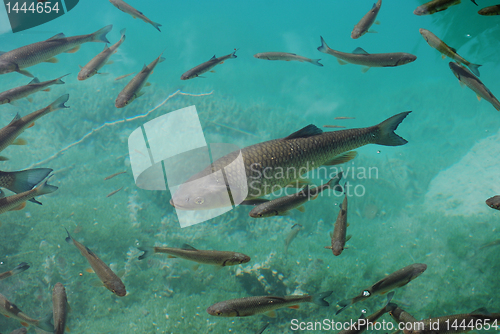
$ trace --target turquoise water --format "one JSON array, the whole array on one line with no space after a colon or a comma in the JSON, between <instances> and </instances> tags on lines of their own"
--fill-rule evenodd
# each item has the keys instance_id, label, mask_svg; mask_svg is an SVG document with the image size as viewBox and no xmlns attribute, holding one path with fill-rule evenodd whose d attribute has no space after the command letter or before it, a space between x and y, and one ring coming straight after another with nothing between
<instances>
[{"instance_id":1,"label":"turquoise water","mask_svg":"<svg viewBox=\"0 0 500 334\"><path fill-rule=\"evenodd\" d=\"M52 311L51 291L57 281L65 285L71 310L67 321L72 333L254 333L267 322L271 324L264 333L293 333L291 321L356 320L364 309L369 314L384 305L386 296L377 296L354 305L335 317L336 302L353 296L385 276L413 262L425 263L429 267L420 277L396 291L394 301L417 318L470 312L482 306L493 312L500 312L498 246L479 249L484 244L500 238L497 228L500 213L487 207L484 200L500 193L499 113L486 101L478 101L469 88L460 86L445 60L420 36L418 28L429 29L470 62L480 64L481 80L495 95L500 95L498 55L500 50L500 17L481 17L476 11L495 2L478 0L479 8L469 1L432 15L419 17L411 12L424 1L384 0L373 33L354 40L350 38L351 29L372 6L373 1L272 2L129 1L153 21L162 23L161 31L118 10L107 1L86 1L56 20L23 32L0 34L0 51L8 51L64 32L66 36L89 34L111 23L114 29L106 36L114 44L120 37L119 30L126 28L126 40L101 71L109 73L78 82L78 69L104 48L102 43L85 43L77 53L58 55L59 64L43 63L27 69L43 81L71 73L63 84L33 95L34 102L20 101L19 106L1 105L0 124L7 125L18 111L22 116L46 106L63 94L69 93L68 107L41 118L20 136L29 141L27 146L11 146L1 153L9 158L0 168L6 172L32 167L52 168L55 174L48 182L60 188L54 193L39 197L42 206L28 202L24 210L4 213L0 218L0 273L9 270L25 260L32 268L0 282L0 292L32 318L41 319ZM289 216L258 220L248 217L249 207L241 206L207 222L181 229L167 191L146 191L135 186L128 154L128 135L147 121L189 105L196 105L207 143L230 143L242 147L285 136L309 124L363 127L374 125L397 113L413 110L396 130L409 144L395 147L368 145L358 149L358 156L342 168L375 168L379 173L369 178L349 175L349 182L364 187L364 195L349 198L348 221L349 247L338 258L322 247L330 244L330 235L342 197L326 196L306 204L306 213L295 211ZM228 299L267 294L280 295L322 292L333 289L329 308L303 303L299 310L280 309L275 319L260 315L244 318L217 318L206 313L207 306ZM250 263L219 269L157 254L139 262L139 246L180 246L185 243L200 249L232 250L250 255ZM364 74L358 65L339 65L334 57L317 51L321 35L332 49L351 53L358 45L370 53L407 52L418 56L414 63L392 68L373 68ZM67 242L65 228L120 274L129 294L121 298L94 284L99 278L87 272L88 262ZM114 108L115 98L131 77L115 82L116 77L137 71L163 53L165 61L157 65L142 96L123 109ZM214 56L230 54L235 48L237 57L215 67L215 72L185 82L179 79L184 72ZM252 55L269 51L292 52L308 58L321 58L322 68L307 63L258 60ZM0 91L27 84L32 79L17 73L0 75ZM298 223L304 226L284 256L284 242L292 225ZM0 333L7 333L21 326L17 320L0 317ZM104 182L105 177L122 170L127 172ZM122 190L110 197L105 196L123 186ZM310 333L333 332L321 329ZM354 117L335 121L334 117ZM31 327L29 333L42 332Z\"/></svg>"}]
</instances>

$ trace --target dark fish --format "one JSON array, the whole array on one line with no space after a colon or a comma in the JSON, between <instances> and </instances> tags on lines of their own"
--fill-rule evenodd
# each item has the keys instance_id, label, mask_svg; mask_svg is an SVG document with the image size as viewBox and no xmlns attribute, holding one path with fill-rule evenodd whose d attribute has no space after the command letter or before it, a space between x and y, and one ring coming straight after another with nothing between
<instances>
[{"instance_id":1,"label":"dark fish","mask_svg":"<svg viewBox=\"0 0 500 334\"><path fill-rule=\"evenodd\" d=\"M155 247L151 249L147 248L138 248L145 253L138 258L141 260L147 257L151 252L158 253L168 253L170 258L181 258L199 263L220 266L229 266L249 262L251 257L241 253L228 251L206 250L198 250L189 245L185 244L180 248L164 247Z\"/></svg>"},{"instance_id":2,"label":"dark fish","mask_svg":"<svg viewBox=\"0 0 500 334\"><path fill-rule=\"evenodd\" d=\"M256 334L262 334L269 325L269 323L267 323L257 331Z\"/></svg>"},{"instance_id":3,"label":"dark fish","mask_svg":"<svg viewBox=\"0 0 500 334\"><path fill-rule=\"evenodd\" d=\"M45 318L40 320L36 320L31 318L25 314L14 304L9 301L0 293L0 314L4 315L4 316L16 319L20 321L23 326L27 326L31 325L51 333L53 332L53 327L51 321L52 316L51 314Z\"/></svg>"},{"instance_id":4,"label":"dark fish","mask_svg":"<svg viewBox=\"0 0 500 334\"><path fill-rule=\"evenodd\" d=\"M482 249L498 245L500 244L500 239L498 239L489 243L485 244L478 248L479 250Z\"/></svg>"},{"instance_id":5,"label":"dark fish","mask_svg":"<svg viewBox=\"0 0 500 334\"><path fill-rule=\"evenodd\" d=\"M366 66L361 70L364 72L368 71L372 67L392 67L399 66L410 63L416 60L417 56L407 53L398 52L394 53L388 53L370 54L358 46L352 53L346 53L330 49L322 37L321 38L322 45L318 49L319 51L336 57L340 65L344 65L348 63Z\"/></svg>"},{"instance_id":6,"label":"dark fish","mask_svg":"<svg viewBox=\"0 0 500 334\"><path fill-rule=\"evenodd\" d=\"M422 274L427 268L427 264L415 263L392 273L361 292L360 294L353 298L340 301L338 305L342 307L335 313L338 314L347 307L353 304L366 299L374 295L383 294L405 285Z\"/></svg>"},{"instance_id":7,"label":"dark fish","mask_svg":"<svg viewBox=\"0 0 500 334\"><path fill-rule=\"evenodd\" d=\"M145 94L141 90L144 85L147 85L147 80L153 71L157 64L165 60L161 55L153 61L147 66L145 64L140 72L136 75L132 79L123 89L119 94L115 101L115 105L118 109L124 107L129 104L137 98Z\"/></svg>"},{"instance_id":8,"label":"dark fish","mask_svg":"<svg viewBox=\"0 0 500 334\"><path fill-rule=\"evenodd\" d=\"M53 111L61 109L68 108L64 103L68 101L69 97L69 94L65 94L54 101L53 103L46 107L31 113L27 115L22 117L18 113L16 116L9 124L0 130L0 152L4 150L7 147L12 144L27 144L24 142L19 142L19 139L16 143L16 138L27 128L33 125L35 121L41 117L46 115Z\"/></svg>"},{"instance_id":9,"label":"dark fish","mask_svg":"<svg viewBox=\"0 0 500 334\"><path fill-rule=\"evenodd\" d=\"M94 271L100 279L105 287L112 292L118 296L122 297L126 295L126 289L123 283L119 277L96 255L88 248L82 244L73 239L67 230L66 231L69 236L65 239L67 243L74 245L87 260L91 266Z\"/></svg>"},{"instance_id":10,"label":"dark fish","mask_svg":"<svg viewBox=\"0 0 500 334\"><path fill-rule=\"evenodd\" d=\"M181 76L181 80L186 80L191 79L196 77L200 77L200 75L206 72L211 70L214 67L219 64L222 64L225 60L238 57L235 54L236 50L232 53L218 58L214 55L210 60L199 65L191 69L186 72Z\"/></svg>"},{"instance_id":11,"label":"dark fish","mask_svg":"<svg viewBox=\"0 0 500 334\"><path fill-rule=\"evenodd\" d=\"M0 198L0 214L13 210L20 210L24 208L26 204L25 202L34 198L35 197L54 192L59 188L52 185L48 185L46 180L34 188L30 190L14 195L6 197ZM40 205L42 203L36 202Z\"/></svg>"},{"instance_id":12,"label":"dark fish","mask_svg":"<svg viewBox=\"0 0 500 334\"><path fill-rule=\"evenodd\" d=\"M390 304L392 308L389 314L398 324L401 324L400 328L406 328L410 329L412 328L416 328L418 320L397 305L393 303ZM409 334L407 333L411 330L403 330L404 334Z\"/></svg>"},{"instance_id":13,"label":"dark fish","mask_svg":"<svg viewBox=\"0 0 500 334\"><path fill-rule=\"evenodd\" d=\"M441 40L438 37L428 30L421 28L419 31L429 45L439 51L443 55L443 59L446 55L447 56L452 59L465 65L477 76L481 76L478 69L481 65L471 63L459 55L458 56L457 50L449 46Z\"/></svg>"},{"instance_id":14,"label":"dark fish","mask_svg":"<svg viewBox=\"0 0 500 334\"><path fill-rule=\"evenodd\" d=\"M347 238L346 234L347 230L347 196L346 194L342 203L340 210L334 225L334 229L331 240L331 246L324 247L331 250L336 257L340 255L344 249Z\"/></svg>"},{"instance_id":15,"label":"dark fish","mask_svg":"<svg viewBox=\"0 0 500 334\"><path fill-rule=\"evenodd\" d=\"M109 25L91 34L70 37L66 37L63 33L58 34L47 40L27 45L8 52L0 52L0 74L4 74L16 71L26 76L33 77L33 75L22 69L44 62L49 62L54 63L59 61L54 56L64 52L71 53L78 51L82 43L93 42L100 42L109 43L105 35L112 29L112 25Z\"/></svg>"},{"instance_id":16,"label":"dark fish","mask_svg":"<svg viewBox=\"0 0 500 334\"><path fill-rule=\"evenodd\" d=\"M347 329L342 330L337 334L359 334L363 332L368 329L370 323L372 327L373 325L383 314L390 312L394 308L395 304L391 304L390 302L394 296L394 292L392 292L387 295L387 300L386 304L380 309L374 313L365 318L363 314L356 324Z\"/></svg>"},{"instance_id":17,"label":"dark fish","mask_svg":"<svg viewBox=\"0 0 500 334\"><path fill-rule=\"evenodd\" d=\"M288 214L290 210L296 209L302 212L306 209L302 205L312 199L315 200L323 190L332 188L335 189L338 185L342 177L342 172L341 172L325 184L311 189L307 185L297 193L270 200L258 205L250 211L249 216L255 218L261 218L266 217L279 216ZM352 154L345 160L350 159L356 156L356 152L348 152Z\"/></svg>"},{"instance_id":18,"label":"dark fish","mask_svg":"<svg viewBox=\"0 0 500 334\"><path fill-rule=\"evenodd\" d=\"M150 24L154 27L159 31L161 32L160 28L162 25L158 23L152 21L148 18L141 12L131 6L122 0L109 0L115 7L124 12L130 15L134 18L138 18L145 22Z\"/></svg>"},{"instance_id":19,"label":"dark fish","mask_svg":"<svg viewBox=\"0 0 500 334\"><path fill-rule=\"evenodd\" d=\"M302 225L298 224L296 224L291 227L291 230L285 240L285 245L284 252L286 256L288 249L291 243L296 237L299 232L302 228Z\"/></svg>"},{"instance_id":20,"label":"dark fish","mask_svg":"<svg viewBox=\"0 0 500 334\"><path fill-rule=\"evenodd\" d=\"M110 197L117 193L123 189L123 187L121 187L109 193L106 197Z\"/></svg>"},{"instance_id":21,"label":"dark fish","mask_svg":"<svg viewBox=\"0 0 500 334\"><path fill-rule=\"evenodd\" d=\"M116 176L126 173L126 171L121 171L123 172L118 172L104 178L104 180L108 180Z\"/></svg>"},{"instance_id":22,"label":"dark fish","mask_svg":"<svg viewBox=\"0 0 500 334\"><path fill-rule=\"evenodd\" d=\"M417 322L413 330L404 330L404 334L450 334L465 333L474 330L488 329L493 330L500 319L500 313L490 313L485 308L481 308L469 313L445 316L426 319ZM492 327L486 328L487 323Z\"/></svg>"},{"instance_id":23,"label":"dark fish","mask_svg":"<svg viewBox=\"0 0 500 334\"><path fill-rule=\"evenodd\" d=\"M500 5L492 5L494 6L490 6L483 8L477 12L481 15L488 16L500 15Z\"/></svg>"},{"instance_id":24,"label":"dark fish","mask_svg":"<svg viewBox=\"0 0 500 334\"><path fill-rule=\"evenodd\" d=\"M494 209L500 210L500 195L496 195L486 200L486 204L490 207Z\"/></svg>"},{"instance_id":25,"label":"dark fish","mask_svg":"<svg viewBox=\"0 0 500 334\"><path fill-rule=\"evenodd\" d=\"M0 105L8 103L12 104L16 104L16 101L23 98L27 98L31 102L34 100L28 96L42 90L43 91L50 91L49 86L56 84L66 84L61 79L69 74L65 75L60 77L53 80L46 81L40 82L38 78L34 78L31 82L26 85L10 89L4 92L0 93Z\"/></svg>"},{"instance_id":26,"label":"dark fish","mask_svg":"<svg viewBox=\"0 0 500 334\"><path fill-rule=\"evenodd\" d=\"M269 60L293 61L306 62L308 62L314 65L323 67L323 64L319 63L319 59L312 59L297 55L293 53L277 52L265 52L263 53L258 53L254 55L255 58Z\"/></svg>"},{"instance_id":27,"label":"dark fish","mask_svg":"<svg viewBox=\"0 0 500 334\"><path fill-rule=\"evenodd\" d=\"M262 313L267 313L273 317L275 314L274 310L285 307L294 308L298 308L298 304L306 302L311 302L321 306L329 306L328 302L323 299L331 295L333 291L325 292L313 295L302 295L300 296L294 295L282 297L272 296L268 296L248 297L229 300L217 303L207 308L207 311L210 315L222 317L239 317L250 316Z\"/></svg>"},{"instance_id":28,"label":"dark fish","mask_svg":"<svg viewBox=\"0 0 500 334\"><path fill-rule=\"evenodd\" d=\"M0 273L0 280L6 279L7 278L25 271L26 270L31 267L27 264L28 263L23 262L21 263L13 269L9 271L2 273Z\"/></svg>"},{"instance_id":29,"label":"dark fish","mask_svg":"<svg viewBox=\"0 0 500 334\"><path fill-rule=\"evenodd\" d=\"M228 185L223 181L218 180L215 172L224 169L226 178L231 180L231 194L233 199L249 200L265 196L280 187L284 187L295 182L300 179L302 175L322 165L329 165L330 161L335 161L338 156L346 152L371 143L388 146L404 145L408 142L393 132L410 111L396 115L377 125L371 127L325 132L313 125L309 125L302 129L284 138L269 141L249 146L237 151L228 154L219 159L199 173L195 174L174 193L170 202L176 208L184 210L205 210L228 206L226 199L228 195ZM232 163L241 155L243 160L244 168L239 168Z\"/></svg>"},{"instance_id":30,"label":"dark fish","mask_svg":"<svg viewBox=\"0 0 500 334\"><path fill-rule=\"evenodd\" d=\"M34 168L21 171L13 172L6 172L0 171L0 187L6 188L16 193L16 194L31 190L35 186L47 177L53 170L49 168ZM39 204L42 204L33 198L29 201Z\"/></svg>"},{"instance_id":31,"label":"dark fish","mask_svg":"<svg viewBox=\"0 0 500 334\"><path fill-rule=\"evenodd\" d=\"M487 101L492 104L497 111L500 111L500 103L498 100L484 84L465 67L462 65L454 62L450 62L449 66L452 71L459 80L461 85L465 85L475 92L479 100L483 98Z\"/></svg>"},{"instance_id":32,"label":"dark fish","mask_svg":"<svg viewBox=\"0 0 500 334\"><path fill-rule=\"evenodd\" d=\"M373 23L376 23L376 17L381 7L381 4L382 0L378 0L378 2L373 4L373 6L371 10L366 14L363 17L355 26L351 34L351 38L356 39L368 32L375 32L369 30Z\"/></svg>"},{"instance_id":33,"label":"dark fish","mask_svg":"<svg viewBox=\"0 0 500 334\"><path fill-rule=\"evenodd\" d=\"M54 285L52 296L53 308L54 332L56 334L64 334L66 326L67 311L67 304L68 306L66 291L63 285L59 282Z\"/></svg>"},{"instance_id":34,"label":"dark fish","mask_svg":"<svg viewBox=\"0 0 500 334\"><path fill-rule=\"evenodd\" d=\"M111 56L111 55L115 53L118 47L124 42L125 38L125 28L120 31L121 35L121 39L116 43L109 48L106 44L103 51L102 51L92 59L82 68L78 74L78 80L85 80L91 77L96 74L103 74L97 71L105 65L109 64L108 60Z\"/></svg>"},{"instance_id":35,"label":"dark fish","mask_svg":"<svg viewBox=\"0 0 500 334\"><path fill-rule=\"evenodd\" d=\"M413 13L420 16L424 15L428 15L441 11L445 10L454 5L460 4L462 0L435 0L428 2L416 8Z\"/></svg>"}]
</instances>

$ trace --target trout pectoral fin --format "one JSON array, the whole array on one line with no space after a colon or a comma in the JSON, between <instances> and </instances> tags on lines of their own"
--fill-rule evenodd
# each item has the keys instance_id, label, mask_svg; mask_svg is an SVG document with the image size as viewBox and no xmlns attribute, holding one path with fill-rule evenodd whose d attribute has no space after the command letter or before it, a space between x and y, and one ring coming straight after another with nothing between
<instances>
[{"instance_id":1,"label":"trout pectoral fin","mask_svg":"<svg viewBox=\"0 0 500 334\"><path fill-rule=\"evenodd\" d=\"M272 311L266 312L265 315L272 318L276 318L276 313L273 309Z\"/></svg>"},{"instance_id":2,"label":"trout pectoral fin","mask_svg":"<svg viewBox=\"0 0 500 334\"><path fill-rule=\"evenodd\" d=\"M21 138L19 138L15 139L12 143L12 145L27 145L27 141L25 139Z\"/></svg>"},{"instance_id":3,"label":"trout pectoral fin","mask_svg":"<svg viewBox=\"0 0 500 334\"><path fill-rule=\"evenodd\" d=\"M52 89L50 88L46 88L46 89L41 90L47 92L48 92ZM32 98L30 102L32 102L33 99Z\"/></svg>"},{"instance_id":4,"label":"trout pectoral fin","mask_svg":"<svg viewBox=\"0 0 500 334\"><path fill-rule=\"evenodd\" d=\"M59 61L57 58L53 57L52 57L48 59L43 62L54 63L58 63Z\"/></svg>"},{"instance_id":5,"label":"trout pectoral fin","mask_svg":"<svg viewBox=\"0 0 500 334\"><path fill-rule=\"evenodd\" d=\"M16 211L24 209L25 205L26 207L26 202L23 202L23 203L16 207L9 210L10 211Z\"/></svg>"},{"instance_id":6,"label":"trout pectoral fin","mask_svg":"<svg viewBox=\"0 0 500 334\"><path fill-rule=\"evenodd\" d=\"M88 273L94 273L94 270L91 268L87 268L84 270Z\"/></svg>"},{"instance_id":7,"label":"trout pectoral fin","mask_svg":"<svg viewBox=\"0 0 500 334\"><path fill-rule=\"evenodd\" d=\"M444 55L442 55L441 58L444 59L447 57Z\"/></svg>"},{"instance_id":8,"label":"trout pectoral fin","mask_svg":"<svg viewBox=\"0 0 500 334\"><path fill-rule=\"evenodd\" d=\"M337 60L340 65L344 65L348 64L348 63L344 61L339 58L337 58Z\"/></svg>"},{"instance_id":9,"label":"trout pectoral fin","mask_svg":"<svg viewBox=\"0 0 500 334\"><path fill-rule=\"evenodd\" d=\"M357 156L357 152L355 151L348 151L350 152L343 153L335 157L331 160L326 162L322 165L327 166L328 166L340 164L347 162L353 159Z\"/></svg>"},{"instance_id":10,"label":"trout pectoral fin","mask_svg":"<svg viewBox=\"0 0 500 334\"><path fill-rule=\"evenodd\" d=\"M80 48L80 45L79 45L75 47L64 52L67 53L73 53L77 52Z\"/></svg>"},{"instance_id":11,"label":"trout pectoral fin","mask_svg":"<svg viewBox=\"0 0 500 334\"><path fill-rule=\"evenodd\" d=\"M27 99L31 104L33 102L33 98L29 97L27 97Z\"/></svg>"},{"instance_id":12,"label":"trout pectoral fin","mask_svg":"<svg viewBox=\"0 0 500 334\"><path fill-rule=\"evenodd\" d=\"M477 97L478 101L481 101L481 98L478 94Z\"/></svg>"},{"instance_id":13,"label":"trout pectoral fin","mask_svg":"<svg viewBox=\"0 0 500 334\"><path fill-rule=\"evenodd\" d=\"M300 305L291 305L293 306L289 306L288 308L293 309L299 309L300 307Z\"/></svg>"},{"instance_id":14,"label":"trout pectoral fin","mask_svg":"<svg viewBox=\"0 0 500 334\"><path fill-rule=\"evenodd\" d=\"M297 208L297 210L303 213L305 212L305 207L303 206L301 206Z\"/></svg>"},{"instance_id":15,"label":"trout pectoral fin","mask_svg":"<svg viewBox=\"0 0 500 334\"><path fill-rule=\"evenodd\" d=\"M166 256L169 258L176 258L178 257L171 255Z\"/></svg>"},{"instance_id":16,"label":"trout pectoral fin","mask_svg":"<svg viewBox=\"0 0 500 334\"><path fill-rule=\"evenodd\" d=\"M365 66L363 67L362 67L361 71L363 72L361 73L366 73L370 68L371 67Z\"/></svg>"}]
</instances>

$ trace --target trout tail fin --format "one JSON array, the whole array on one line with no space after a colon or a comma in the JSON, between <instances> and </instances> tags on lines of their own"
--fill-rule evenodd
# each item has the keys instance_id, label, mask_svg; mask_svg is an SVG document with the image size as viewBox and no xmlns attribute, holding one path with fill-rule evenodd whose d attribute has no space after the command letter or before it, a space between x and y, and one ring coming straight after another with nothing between
<instances>
[{"instance_id":1,"label":"trout tail fin","mask_svg":"<svg viewBox=\"0 0 500 334\"><path fill-rule=\"evenodd\" d=\"M399 136L394 132L398 126L403 120L411 111L407 111L393 116L376 126L378 129L377 133L374 136L374 141L373 143L386 146L397 146L406 144L408 141Z\"/></svg>"}]
</instances>

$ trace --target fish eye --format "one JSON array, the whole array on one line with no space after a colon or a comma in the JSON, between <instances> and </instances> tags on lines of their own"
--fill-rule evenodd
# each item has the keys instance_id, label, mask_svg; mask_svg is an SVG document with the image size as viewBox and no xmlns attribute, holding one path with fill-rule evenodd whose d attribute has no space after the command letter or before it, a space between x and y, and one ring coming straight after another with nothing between
<instances>
[{"instance_id":1,"label":"fish eye","mask_svg":"<svg viewBox=\"0 0 500 334\"><path fill-rule=\"evenodd\" d=\"M202 197L198 197L193 201L197 204L200 205L204 203L204 198Z\"/></svg>"}]
</instances>

